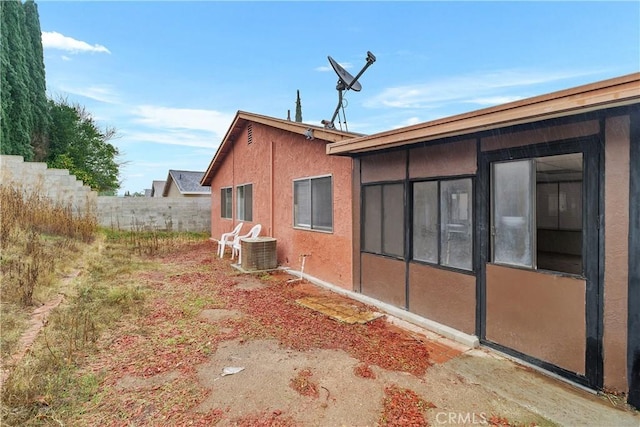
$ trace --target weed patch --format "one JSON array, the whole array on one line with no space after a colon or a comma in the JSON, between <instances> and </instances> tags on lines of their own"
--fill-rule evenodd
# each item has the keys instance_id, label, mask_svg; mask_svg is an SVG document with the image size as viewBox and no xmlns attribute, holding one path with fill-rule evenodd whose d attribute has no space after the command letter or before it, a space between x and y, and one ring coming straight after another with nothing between
<instances>
[{"instance_id":1,"label":"weed patch","mask_svg":"<svg viewBox=\"0 0 640 427\"><path fill-rule=\"evenodd\" d=\"M75 418L84 406L92 407L102 404L102 395L100 388L105 378L103 369L85 370L95 358L98 351L104 349L104 334L123 322L133 322L148 310L146 302L148 289L135 276L138 269L148 265L148 261L136 258L121 244L114 243L107 246L100 237L84 255L84 272L76 278L68 289L66 302L50 313L48 322L21 363L13 368L3 387L1 413L3 425L38 425L44 423L64 423ZM166 331L166 336L154 338L162 346L178 350L185 346L189 340L180 336L184 329ZM156 354L149 354L146 360L153 360ZM123 262L123 253L127 253L127 263Z\"/></svg>"}]
</instances>

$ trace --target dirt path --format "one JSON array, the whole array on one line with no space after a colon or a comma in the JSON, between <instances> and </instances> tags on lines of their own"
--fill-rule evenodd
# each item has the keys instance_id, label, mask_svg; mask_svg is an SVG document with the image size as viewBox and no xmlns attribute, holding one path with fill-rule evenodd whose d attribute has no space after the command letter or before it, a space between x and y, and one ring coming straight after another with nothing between
<instances>
[{"instance_id":1,"label":"dirt path","mask_svg":"<svg viewBox=\"0 0 640 427\"><path fill-rule=\"evenodd\" d=\"M63 301L64 297L62 294L58 294L56 297L37 308L33 310L29 320L29 325L18 341L16 350L7 360L3 365L0 371L0 390L1 390L13 367L22 361L42 329L46 325L47 319L51 311L57 307ZM63 284L67 284L79 275L79 271L75 271L67 275L63 278Z\"/></svg>"}]
</instances>

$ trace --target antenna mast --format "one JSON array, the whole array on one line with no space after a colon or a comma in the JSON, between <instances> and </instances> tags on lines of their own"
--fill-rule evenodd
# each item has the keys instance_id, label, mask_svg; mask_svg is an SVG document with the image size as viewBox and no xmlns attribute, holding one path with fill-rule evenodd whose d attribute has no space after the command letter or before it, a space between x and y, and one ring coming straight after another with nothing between
<instances>
[{"instance_id":1,"label":"antenna mast","mask_svg":"<svg viewBox=\"0 0 640 427\"><path fill-rule=\"evenodd\" d=\"M376 60L375 56L369 51L367 53L366 63L359 73L354 77L349 73L330 56L327 57L332 67L338 76L338 81L336 87L338 91L338 103L331 120L322 120L321 122L327 129L335 129L335 120L339 113L340 109L343 108L343 92L352 89L359 92L362 88L358 80L368 67L373 64ZM345 116L345 128L346 126L346 114Z\"/></svg>"}]
</instances>

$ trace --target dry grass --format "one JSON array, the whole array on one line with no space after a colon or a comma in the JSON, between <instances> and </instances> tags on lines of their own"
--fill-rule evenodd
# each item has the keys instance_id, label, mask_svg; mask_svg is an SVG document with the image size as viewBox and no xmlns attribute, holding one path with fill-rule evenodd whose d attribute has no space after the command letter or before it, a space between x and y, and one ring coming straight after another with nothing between
<instances>
[{"instance_id":1,"label":"dry grass","mask_svg":"<svg viewBox=\"0 0 640 427\"><path fill-rule=\"evenodd\" d=\"M0 204L2 211L0 218L0 285L2 325L0 352L4 361L14 350L19 337L26 327L26 320L34 307L42 304L63 290L57 287L57 279L63 274L70 264L80 256L82 248L93 240L96 232L96 220L94 215L74 215L70 207L54 203L36 193L25 193L18 188L10 186L0 186Z\"/></svg>"},{"instance_id":2,"label":"dry grass","mask_svg":"<svg viewBox=\"0 0 640 427\"><path fill-rule=\"evenodd\" d=\"M128 240L107 239L100 233L95 242L84 250L82 272L67 289L65 302L52 312L45 327L24 360L14 368L2 391L2 425L32 425L65 424L79 416L86 406L99 405L101 400L100 385L104 378L103 370L87 371L86 366L92 362L110 338L110 332L119 324L135 325L151 309L147 303L148 287L135 276L141 270L153 270L158 267L150 266L153 261L135 254L135 249ZM208 298L195 297L171 309L195 313L199 307L215 303ZM167 245L170 249L189 239L177 234L174 242ZM173 349L186 343L173 342L163 335L164 344ZM176 340L187 331L181 330L176 335ZM149 354L148 360L153 360L158 354ZM194 324L198 324L197 319L192 315ZM157 250L165 252L161 244Z\"/></svg>"},{"instance_id":3,"label":"dry grass","mask_svg":"<svg viewBox=\"0 0 640 427\"><path fill-rule=\"evenodd\" d=\"M0 409L0 425L59 425L74 416L79 405L100 399L98 389L102 373L84 373L80 370L95 353L97 340L116 323L128 317L135 318L143 308L146 292L131 276L135 271L145 265L137 254L156 254L174 250L184 244L204 237L194 234L187 235L172 233L119 233L98 229L95 215L75 215L70 207L54 203L37 194L27 193L11 186L0 186L0 204L2 208L0 219L0 282L2 327L0 346L4 368L10 368L10 374L3 385ZM59 293L65 296L64 302L50 314L47 323L25 357L15 366L6 366L10 356L16 352L20 336L26 328L31 312ZM71 280L60 280L74 269L81 274Z\"/></svg>"},{"instance_id":4,"label":"dry grass","mask_svg":"<svg viewBox=\"0 0 640 427\"><path fill-rule=\"evenodd\" d=\"M139 255L161 255L169 253L191 243L200 242L208 237L207 233L187 232L180 233L155 230L151 231L137 230L127 231L108 229L103 230L108 242L113 242L124 243L135 253Z\"/></svg>"}]
</instances>

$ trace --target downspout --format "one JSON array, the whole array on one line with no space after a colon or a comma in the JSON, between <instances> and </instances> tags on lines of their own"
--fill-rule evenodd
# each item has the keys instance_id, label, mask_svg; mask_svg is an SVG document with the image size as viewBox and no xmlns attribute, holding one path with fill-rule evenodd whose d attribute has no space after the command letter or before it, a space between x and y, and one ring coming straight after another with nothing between
<instances>
[{"instance_id":1,"label":"downspout","mask_svg":"<svg viewBox=\"0 0 640 427\"><path fill-rule=\"evenodd\" d=\"M232 220L232 230L236 226L235 221L236 221L237 213L234 207L236 206L235 199L235 193L234 189L235 185L235 142L233 139L231 142L232 149L231 147L232 165Z\"/></svg>"},{"instance_id":2,"label":"downspout","mask_svg":"<svg viewBox=\"0 0 640 427\"><path fill-rule=\"evenodd\" d=\"M272 236L275 234L273 229L274 225L274 166L274 142L272 139L270 142L270 162L269 160L270 168L270 203L270 230L269 234Z\"/></svg>"}]
</instances>

